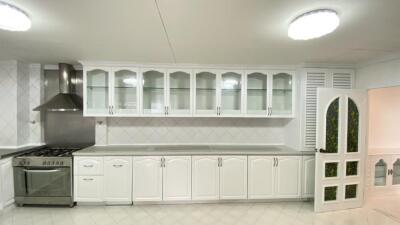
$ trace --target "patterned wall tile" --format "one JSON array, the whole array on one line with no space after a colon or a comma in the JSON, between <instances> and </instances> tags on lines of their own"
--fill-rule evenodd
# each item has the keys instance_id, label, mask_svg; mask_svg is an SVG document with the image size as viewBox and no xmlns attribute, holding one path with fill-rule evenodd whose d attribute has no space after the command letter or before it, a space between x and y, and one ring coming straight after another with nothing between
<instances>
[{"instance_id":1,"label":"patterned wall tile","mask_svg":"<svg viewBox=\"0 0 400 225\"><path fill-rule=\"evenodd\" d=\"M107 128L108 144L204 144L284 144L284 134L287 121L283 119L272 120L251 118L107 118ZM96 125L96 145L97 141L98 128Z\"/></svg>"},{"instance_id":2,"label":"patterned wall tile","mask_svg":"<svg viewBox=\"0 0 400 225\"><path fill-rule=\"evenodd\" d=\"M17 146L25 145L29 143L29 137L30 133L29 126L29 116L30 112L29 95L29 66L28 64L18 62L17 65Z\"/></svg>"}]
</instances>

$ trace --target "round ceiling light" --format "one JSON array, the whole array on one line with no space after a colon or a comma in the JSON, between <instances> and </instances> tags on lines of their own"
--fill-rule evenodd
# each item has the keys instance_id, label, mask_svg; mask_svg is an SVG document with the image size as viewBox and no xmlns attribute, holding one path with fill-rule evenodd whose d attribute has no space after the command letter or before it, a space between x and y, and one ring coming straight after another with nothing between
<instances>
[{"instance_id":1,"label":"round ceiling light","mask_svg":"<svg viewBox=\"0 0 400 225\"><path fill-rule=\"evenodd\" d=\"M288 31L288 36L295 40L306 40L320 37L330 33L334 31L339 25L340 21L337 12L333 10L329 9L320 9L318 10L314 10L301 15L296 18L290 23Z\"/></svg>"},{"instance_id":2,"label":"round ceiling light","mask_svg":"<svg viewBox=\"0 0 400 225\"><path fill-rule=\"evenodd\" d=\"M13 31L25 31L30 29L31 25L31 21L26 13L22 10L14 6L4 2L0 1L0 29L8 30Z\"/></svg>"}]
</instances>

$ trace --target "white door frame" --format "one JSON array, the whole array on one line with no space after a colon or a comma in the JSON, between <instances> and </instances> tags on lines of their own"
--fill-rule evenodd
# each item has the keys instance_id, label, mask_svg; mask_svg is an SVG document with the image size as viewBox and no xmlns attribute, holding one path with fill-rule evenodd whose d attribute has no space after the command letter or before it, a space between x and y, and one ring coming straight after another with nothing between
<instances>
[{"instance_id":1,"label":"white door frame","mask_svg":"<svg viewBox=\"0 0 400 225\"><path fill-rule=\"evenodd\" d=\"M367 94L366 90L344 89L318 88L317 113L317 140L316 149L325 149L326 121L326 115L328 108L335 99L339 98L338 138L338 153L322 153L318 150L316 154L315 197L314 208L316 212L332 211L353 208L357 208L362 206L364 201L364 186L365 160L367 152L366 145L367 99ZM359 114L358 147L358 152L354 153L347 153L347 149L348 99L350 98L356 103ZM337 163L337 176L332 178L325 178L325 163ZM357 170L357 176L346 176L346 161L358 161ZM351 199L345 199L345 185L357 184L356 189L357 196ZM336 188L336 200L325 201L324 191L328 187Z\"/></svg>"}]
</instances>

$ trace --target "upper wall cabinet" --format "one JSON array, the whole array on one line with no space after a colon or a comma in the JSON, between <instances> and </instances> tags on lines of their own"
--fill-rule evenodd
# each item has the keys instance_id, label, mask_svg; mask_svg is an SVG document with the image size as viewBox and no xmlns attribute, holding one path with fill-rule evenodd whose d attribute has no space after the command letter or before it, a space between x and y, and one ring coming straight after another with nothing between
<instances>
[{"instance_id":1,"label":"upper wall cabinet","mask_svg":"<svg viewBox=\"0 0 400 225\"><path fill-rule=\"evenodd\" d=\"M124 116L139 115L139 90L138 85L139 73L137 69L129 68L123 68L96 67L92 68L87 68L84 72L84 116Z\"/></svg>"},{"instance_id":2,"label":"upper wall cabinet","mask_svg":"<svg viewBox=\"0 0 400 225\"><path fill-rule=\"evenodd\" d=\"M84 115L104 117L115 116L180 117L230 117L289 118L294 117L295 81L294 72L274 71L215 70L209 69L200 70L184 69L176 69L117 67L113 66L107 67L84 66Z\"/></svg>"}]
</instances>

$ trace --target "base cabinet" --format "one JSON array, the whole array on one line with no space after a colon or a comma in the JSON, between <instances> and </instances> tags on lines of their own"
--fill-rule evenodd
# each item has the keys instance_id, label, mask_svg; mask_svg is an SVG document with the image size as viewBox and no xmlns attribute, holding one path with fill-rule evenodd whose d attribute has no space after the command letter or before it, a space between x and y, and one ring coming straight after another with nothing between
<instances>
[{"instance_id":1,"label":"base cabinet","mask_svg":"<svg viewBox=\"0 0 400 225\"><path fill-rule=\"evenodd\" d=\"M103 176L78 176L74 177L75 201L80 202L103 202Z\"/></svg>"},{"instance_id":2,"label":"base cabinet","mask_svg":"<svg viewBox=\"0 0 400 225\"><path fill-rule=\"evenodd\" d=\"M161 156L154 156L148 157L142 156L144 157L134 157L133 162L133 201L162 201L162 168L163 164Z\"/></svg>"},{"instance_id":3,"label":"base cabinet","mask_svg":"<svg viewBox=\"0 0 400 225\"><path fill-rule=\"evenodd\" d=\"M222 156L220 159L220 199L226 200L235 199L247 199L247 156Z\"/></svg>"},{"instance_id":4,"label":"base cabinet","mask_svg":"<svg viewBox=\"0 0 400 225\"><path fill-rule=\"evenodd\" d=\"M380 197L387 196L400 195L400 155L375 155L373 156L369 156L368 160L369 162L368 170L369 184L369 194L373 196L370 197Z\"/></svg>"},{"instance_id":5,"label":"base cabinet","mask_svg":"<svg viewBox=\"0 0 400 225\"><path fill-rule=\"evenodd\" d=\"M193 156L192 159L192 200L219 200L219 156Z\"/></svg>"},{"instance_id":6,"label":"base cabinet","mask_svg":"<svg viewBox=\"0 0 400 225\"><path fill-rule=\"evenodd\" d=\"M14 201L14 184L13 175L12 158L8 158L6 159L0 160L0 209L9 205L13 203Z\"/></svg>"},{"instance_id":7,"label":"base cabinet","mask_svg":"<svg viewBox=\"0 0 400 225\"><path fill-rule=\"evenodd\" d=\"M191 169L191 156L171 156L167 157L164 157L163 178L163 201L172 201L191 200L191 176L192 178Z\"/></svg>"},{"instance_id":8,"label":"base cabinet","mask_svg":"<svg viewBox=\"0 0 400 225\"><path fill-rule=\"evenodd\" d=\"M109 204L119 204L123 203L132 204L132 157L104 157L104 200Z\"/></svg>"},{"instance_id":9,"label":"base cabinet","mask_svg":"<svg viewBox=\"0 0 400 225\"><path fill-rule=\"evenodd\" d=\"M302 168L303 166L302 172L303 170L302 181L302 198L313 198L314 196L315 182L315 156L303 156L303 163Z\"/></svg>"},{"instance_id":10,"label":"base cabinet","mask_svg":"<svg viewBox=\"0 0 400 225\"><path fill-rule=\"evenodd\" d=\"M249 156L249 199L253 199L292 198L298 198L302 195L300 193L301 187L301 180L302 156Z\"/></svg>"}]
</instances>

